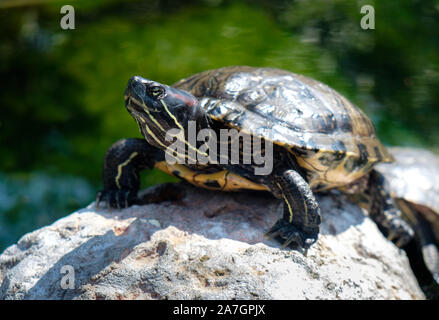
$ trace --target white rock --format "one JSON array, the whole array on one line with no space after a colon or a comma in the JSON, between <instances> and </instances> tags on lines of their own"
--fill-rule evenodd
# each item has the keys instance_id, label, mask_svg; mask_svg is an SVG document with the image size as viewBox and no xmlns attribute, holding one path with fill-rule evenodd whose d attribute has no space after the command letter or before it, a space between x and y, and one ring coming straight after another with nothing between
<instances>
[{"instance_id":1,"label":"white rock","mask_svg":"<svg viewBox=\"0 0 439 320\"><path fill-rule=\"evenodd\" d=\"M216 193L187 186L185 197L182 201L131 207L122 211L94 210L94 205L74 213L48 226L27 234L17 244L6 249L0 257L0 299L387 299L424 299L404 253L383 237L374 223L356 206L348 202L340 195L318 196L324 217L320 237L305 256L299 252L281 248L277 242L265 240L262 235L281 215L280 202L264 194L232 193ZM63 277L70 275L61 273L61 268L66 265L74 267L74 289L62 289Z\"/></svg>"}]
</instances>

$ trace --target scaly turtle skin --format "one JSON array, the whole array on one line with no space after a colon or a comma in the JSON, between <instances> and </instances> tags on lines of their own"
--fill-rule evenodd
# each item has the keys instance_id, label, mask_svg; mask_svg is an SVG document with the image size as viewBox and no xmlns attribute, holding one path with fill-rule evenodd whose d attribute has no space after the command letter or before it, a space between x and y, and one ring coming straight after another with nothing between
<instances>
[{"instance_id":1,"label":"scaly turtle skin","mask_svg":"<svg viewBox=\"0 0 439 320\"><path fill-rule=\"evenodd\" d=\"M327 86L315 80L283 70L268 68L258 68L239 66L206 71L182 80L171 86L139 77L130 78L125 94L126 108L136 121L145 139L124 139L113 145L107 153L104 164L104 190L98 194L97 201L104 200L112 207L125 207L135 202L139 184L139 170L154 167L201 187L225 191L234 191L246 189L266 190L284 201L284 215L267 233L267 237L273 237L294 248L307 248L317 240L321 220L319 207L312 192L344 186L362 180L369 184L374 204L371 214L385 229L397 235L403 243L410 237L411 231L407 224L399 218L390 196L383 188L383 178L371 168L377 163L393 161L391 156L377 138L373 125L368 117L345 98ZM196 121L196 132L211 128L219 138L222 129L235 129L243 137L258 137L273 145L273 168L269 174L256 174L255 168L262 166L254 160L248 164L234 162L229 159L216 163L209 158L207 163L199 161L197 157L209 155L201 146L201 142L189 142L190 121ZM179 129L182 134L176 138L187 149L179 153L170 152L169 147L174 143L165 138L170 129ZM233 138L225 144L239 149L240 161L248 152L242 144L233 144ZM184 162L173 164L166 160L168 155Z\"/></svg>"},{"instance_id":2,"label":"scaly turtle skin","mask_svg":"<svg viewBox=\"0 0 439 320\"><path fill-rule=\"evenodd\" d=\"M388 181L391 194L395 199L398 206L402 212L404 217L412 226L415 232L417 242L421 248L422 255L426 266L432 274L436 282L439 283L439 252L438 248L439 244L439 157L433 153L423 149L394 147L390 149L397 162L393 164L382 164L377 167L377 171L384 175Z\"/></svg>"}]
</instances>

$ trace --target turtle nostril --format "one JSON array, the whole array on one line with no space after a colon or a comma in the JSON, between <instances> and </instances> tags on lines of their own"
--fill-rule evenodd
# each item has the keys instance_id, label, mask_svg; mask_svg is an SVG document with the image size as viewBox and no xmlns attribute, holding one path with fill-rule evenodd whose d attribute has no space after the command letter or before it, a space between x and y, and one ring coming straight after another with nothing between
<instances>
[{"instance_id":1,"label":"turtle nostril","mask_svg":"<svg viewBox=\"0 0 439 320\"><path fill-rule=\"evenodd\" d=\"M142 78L137 76L133 76L135 77L130 78L129 83L128 81L127 91L129 91L136 94L138 97L142 97L145 93L146 87L144 83Z\"/></svg>"},{"instance_id":2,"label":"turtle nostril","mask_svg":"<svg viewBox=\"0 0 439 320\"><path fill-rule=\"evenodd\" d=\"M134 76L130 79L130 83L133 84L137 83L141 83L143 82L143 78L138 76Z\"/></svg>"}]
</instances>

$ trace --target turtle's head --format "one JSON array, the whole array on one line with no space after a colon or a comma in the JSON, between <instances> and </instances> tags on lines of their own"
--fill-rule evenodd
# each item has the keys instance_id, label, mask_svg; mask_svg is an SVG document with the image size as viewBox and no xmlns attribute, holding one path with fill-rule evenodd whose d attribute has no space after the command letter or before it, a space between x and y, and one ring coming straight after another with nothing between
<instances>
[{"instance_id":1,"label":"turtle's head","mask_svg":"<svg viewBox=\"0 0 439 320\"><path fill-rule=\"evenodd\" d=\"M150 143L162 149L171 143L165 139L167 131L171 129L182 129L186 130L190 121L195 121L197 129L208 127L208 119L206 113L199 103L198 99L189 93L166 85L137 76L133 76L129 81L125 93L125 105L130 114L134 117L138 124L142 133L148 141Z\"/></svg>"}]
</instances>

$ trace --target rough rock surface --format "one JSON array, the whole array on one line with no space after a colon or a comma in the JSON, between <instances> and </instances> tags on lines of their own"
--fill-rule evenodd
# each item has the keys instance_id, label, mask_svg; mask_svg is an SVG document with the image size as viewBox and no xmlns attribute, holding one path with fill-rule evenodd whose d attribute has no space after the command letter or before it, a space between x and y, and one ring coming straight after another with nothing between
<instances>
[{"instance_id":1,"label":"rough rock surface","mask_svg":"<svg viewBox=\"0 0 439 320\"><path fill-rule=\"evenodd\" d=\"M0 299L424 299L423 295L410 269L405 253L384 238L375 225L358 206L348 203L341 194L330 194L318 197L322 207L323 219L319 241L304 255L298 252L281 248L277 242L263 239L263 234L280 216L281 202L261 193L219 193L184 186L187 195L181 200L131 207L122 211L102 209L95 210L93 204L50 225L23 236L17 244L6 249L0 257ZM74 274L73 289L66 288L66 277Z\"/></svg>"}]
</instances>

